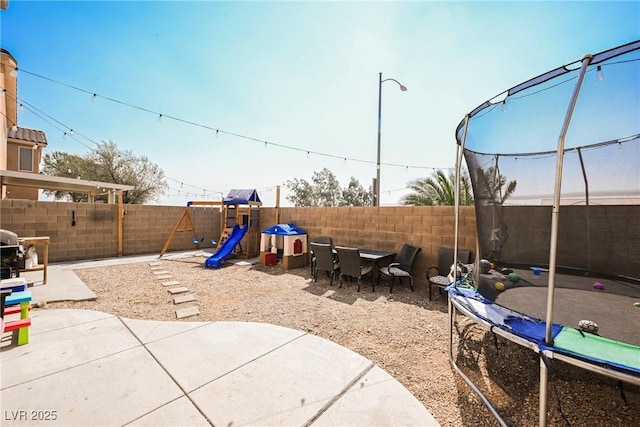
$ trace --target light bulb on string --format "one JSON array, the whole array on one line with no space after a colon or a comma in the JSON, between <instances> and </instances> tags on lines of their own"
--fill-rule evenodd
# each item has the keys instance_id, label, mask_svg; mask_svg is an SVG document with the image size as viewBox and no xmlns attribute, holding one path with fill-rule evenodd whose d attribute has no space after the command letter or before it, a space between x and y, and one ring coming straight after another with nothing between
<instances>
[{"instance_id":1,"label":"light bulb on string","mask_svg":"<svg viewBox=\"0 0 640 427\"><path fill-rule=\"evenodd\" d=\"M11 127L11 130L14 132L16 132L18 128L17 127L15 124Z\"/></svg>"},{"instance_id":2,"label":"light bulb on string","mask_svg":"<svg viewBox=\"0 0 640 427\"><path fill-rule=\"evenodd\" d=\"M32 148L33 151L34 149L34 151L38 149L38 145L39 144L35 143Z\"/></svg>"},{"instance_id":3,"label":"light bulb on string","mask_svg":"<svg viewBox=\"0 0 640 427\"><path fill-rule=\"evenodd\" d=\"M600 81L604 80L604 76L603 72L602 67L603 66L599 65L597 67L596 81Z\"/></svg>"},{"instance_id":4,"label":"light bulb on string","mask_svg":"<svg viewBox=\"0 0 640 427\"><path fill-rule=\"evenodd\" d=\"M264 148L267 149L267 144L268 144L265 140L264 144Z\"/></svg>"},{"instance_id":5,"label":"light bulb on string","mask_svg":"<svg viewBox=\"0 0 640 427\"><path fill-rule=\"evenodd\" d=\"M67 132L64 132L62 138L62 139L66 139L67 135Z\"/></svg>"},{"instance_id":6,"label":"light bulb on string","mask_svg":"<svg viewBox=\"0 0 640 427\"><path fill-rule=\"evenodd\" d=\"M95 103L96 102L97 94L94 93L91 97L91 103Z\"/></svg>"},{"instance_id":7,"label":"light bulb on string","mask_svg":"<svg viewBox=\"0 0 640 427\"><path fill-rule=\"evenodd\" d=\"M219 138L219 131L220 130L216 129L215 137L218 138Z\"/></svg>"},{"instance_id":8,"label":"light bulb on string","mask_svg":"<svg viewBox=\"0 0 640 427\"><path fill-rule=\"evenodd\" d=\"M162 122L163 114L160 113L158 117L158 122Z\"/></svg>"},{"instance_id":9,"label":"light bulb on string","mask_svg":"<svg viewBox=\"0 0 640 427\"><path fill-rule=\"evenodd\" d=\"M345 166L347 162L347 158L345 156L343 163Z\"/></svg>"},{"instance_id":10,"label":"light bulb on string","mask_svg":"<svg viewBox=\"0 0 640 427\"><path fill-rule=\"evenodd\" d=\"M507 99L503 100L502 105L502 112L507 112L507 107L506 100Z\"/></svg>"},{"instance_id":11,"label":"light bulb on string","mask_svg":"<svg viewBox=\"0 0 640 427\"><path fill-rule=\"evenodd\" d=\"M73 129L70 129L69 131L69 135L72 136L73 136L74 132Z\"/></svg>"},{"instance_id":12,"label":"light bulb on string","mask_svg":"<svg viewBox=\"0 0 640 427\"><path fill-rule=\"evenodd\" d=\"M17 77L18 73L18 68L14 68L10 73L11 77Z\"/></svg>"},{"instance_id":13,"label":"light bulb on string","mask_svg":"<svg viewBox=\"0 0 640 427\"><path fill-rule=\"evenodd\" d=\"M19 111L22 111L20 112L24 111L24 106L21 102L19 105Z\"/></svg>"},{"instance_id":14,"label":"light bulb on string","mask_svg":"<svg viewBox=\"0 0 640 427\"><path fill-rule=\"evenodd\" d=\"M310 151L307 151L307 158L310 158Z\"/></svg>"}]
</instances>

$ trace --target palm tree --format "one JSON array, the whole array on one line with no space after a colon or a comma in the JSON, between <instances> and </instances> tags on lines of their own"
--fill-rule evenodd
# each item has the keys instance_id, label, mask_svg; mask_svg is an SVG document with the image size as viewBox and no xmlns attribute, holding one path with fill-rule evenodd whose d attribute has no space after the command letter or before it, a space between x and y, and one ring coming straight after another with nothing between
<instances>
[{"instance_id":1,"label":"palm tree","mask_svg":"<svg viewBox=\"0 0 640 427\"><path fill-rule=\"evenodd\" d=\"M441 170L435 170L430 178L416 179L409 182L407 187L415 192L404 196L400 199L400 203L404 205L422 206L445 205L455 205L455 174L452 170L448 176ZM465 168L461 171L460 184L460 196L459 201L460 205L473 205L474 201L469 175Z\"/></svg>"},{"instance_id":2,"label":"palm tree","mask_svg":"<svg viewBox=\"0 0 640 427\"><path fill-rule=\"evenodd\" d=\"M494 166L490 166L486 170L478 169L478 185L480 190L501 205L514 193L517 183L516 181L511 181L507 185L507 178L499 173L499 170Z\"/></svg>"}]
</instances>

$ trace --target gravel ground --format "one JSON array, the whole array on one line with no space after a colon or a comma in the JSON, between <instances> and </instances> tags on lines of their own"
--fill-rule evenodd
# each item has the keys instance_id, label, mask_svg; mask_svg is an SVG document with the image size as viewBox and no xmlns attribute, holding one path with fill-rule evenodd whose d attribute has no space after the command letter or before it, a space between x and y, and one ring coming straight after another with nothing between
<instances>
[{"instance_id":1,"label":"gravel ground","mask_svg":"<svg viewBox=\"0 0 640 427\"><path fill-rule=\"evenodd\" d=\"M396 378L416 396L443 426L495 426L499 425L477 396L450 366L448 354L448 320L446 300L444 295L429 302L426 290L410 291L407 286L396 286L392 295L382 285L372 294L366 278L361 293L356 292L356 284L347 282L340 288L323 276L314 283L308 268L285 271L279 268L259 265L227 265L219 270L203 269L204 257L162 260L162 267L195 295L196 300L178 307L197 305L201 313L184 321L207 321L226 320L264 322L301 330L326 338L351 349L373 361ZM493 335L459 316L454 347L456 362L488 395L508 423L515 426L537 426L539 362L535 354L501 338L494 340ZM616 381L578 369L555 361L550 379L549 426L640 426L640 388L626 384L621 387ZM79 270L74 271L98 296L96 301L49 303L46 308L80 308L97 310L129 318L161 320L176 320L173 298L152 272L149 262ZM458 337L465 337L459 346Z\"/></svg>"}]
</instances>

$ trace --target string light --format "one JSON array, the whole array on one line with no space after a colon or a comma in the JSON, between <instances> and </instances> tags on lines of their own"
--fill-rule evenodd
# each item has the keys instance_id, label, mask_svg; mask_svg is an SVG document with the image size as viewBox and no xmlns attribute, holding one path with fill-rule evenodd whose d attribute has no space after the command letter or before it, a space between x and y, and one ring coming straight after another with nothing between
<instances>
[{"instance_id":1,"label":"string light","mask_svg":"<svg viewBox=\"0 0 640 427\"><path fill-rule=\"evenodd\" d=\"M507 112L507 107L506 100L507 99L503 100L502 105L502 112Z\"/></svg>"},{"instance_id":2,"label":"string light","mask_svg":"<svg viewBox=\"0 0 640 427\"><path fill-rule=\"evenodd\" d=\"M19 111L22 111L20 112L24 111L24 106L21 102L19 105Z\"/></svg>"},{"instance_id":3,"label":"string light","mask_svg":"<svg viewBox=\"0 0 640 427\"><path fill-rule=\"evenodd\" d=\"M603 66L599 65L597 67L596 81L600 81L604 80L604 76L603 72L602 67Z\"/></svg>"},{"instance_id":4,"label":"string light","mask_svg":"<svg viewBox=\"0 0 640 427\"><path fill-rule=\"evenodd\" d=\"M291 150L299 151L308 153L309 158L312 151L296 147L266 141L240 134L223 130L187 120L177 117L155 112L146 108L138 106L112 98L100 95L96 93L43 76L29 71L21 70L24 73L82 92L89 94L93 100L98 97L132 108L157 115L159 122L166 118L199 127L216 131L216 138L218 138L220 133L224 133L228 135L248 140L259 142L264 144ZM395 167L406 167L414 169L425 169L429 170L442 169L448 169L439 167L411 165L404 165L389 163L381 163L380 165ZM313 151L313 154L326 157L344 159L344 156L322 153ZM362 163L371 164L378 164L374 161L353 158L346 158L349 160Z\"/></svg>"},{"instance_id":5,"label":"string light","mask_svg":"<svg viewBox=\"0 0 640 427\"><path fill-rule=\"evenodd\" d=\"M18 68L14 68L10 73L11 77L17 77L18 73Z\"/></svg>"},{"instance_id":6,"label":"string light","mask_svg":"<svg viewBox=\"0 0 640 427\"><path fill-rule=\"evenodd\" d=\"M95 103L96 102L97 94L94 93L91 97L91 103Z\"/></svg>"}]
</instances>

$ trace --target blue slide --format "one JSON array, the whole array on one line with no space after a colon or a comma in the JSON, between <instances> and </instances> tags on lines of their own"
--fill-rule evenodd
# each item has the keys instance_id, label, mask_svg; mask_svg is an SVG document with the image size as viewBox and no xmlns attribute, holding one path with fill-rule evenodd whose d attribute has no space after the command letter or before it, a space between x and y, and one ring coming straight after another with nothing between
<instances>
[{"instance_id":1,"label":"blue slide","mask_svg":"<svg viewBox=\"0 0 640 427\"><path fill-rule=\"evenodd\" d=\"M206 259L205 264L205 268L214 268L219 269L223 260L227 258L231 254L235 247L242 239L245 235L248 229L248 225L241 226L235 225L227 239L213 255Z\"/></svg>"}]
</instances>

